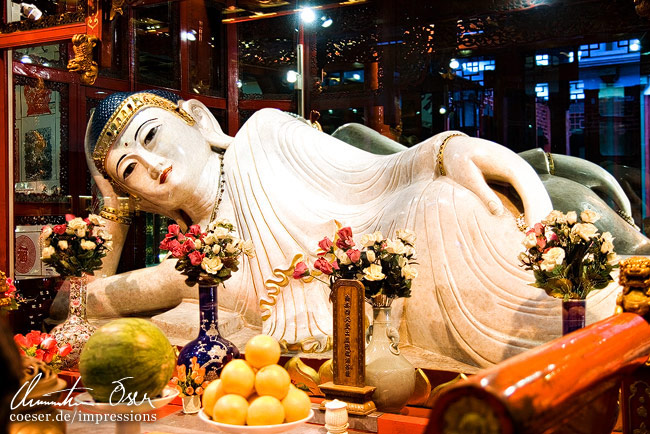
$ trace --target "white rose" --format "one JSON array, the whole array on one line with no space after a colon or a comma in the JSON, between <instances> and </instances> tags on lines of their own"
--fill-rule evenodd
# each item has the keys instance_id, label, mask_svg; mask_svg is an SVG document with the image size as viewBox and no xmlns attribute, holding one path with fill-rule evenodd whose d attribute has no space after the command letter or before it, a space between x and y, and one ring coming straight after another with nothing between
<instances>
[{"instance_id":1,"label":"white rose","mask_svg":"<svg viewBox=\"0 0 650 434\"><path fill-rule=\"evenodd\" d=\"M232 241L234 242L231 242L227 243L224 249L226 253L231 254L238 252L237 244L239 243Z\"/></svg>"},{"instance_id":2,"label":"white rose","mask_svg":"<svg viewBox=\"0 0 650 434\"><path fill-rule=\"evenodd\" d=\"M371 264L368 268L363 269L364 277L366 280L372 281L376 281L381 280L385 278L385 276L382 272L382 267L377 264Z\"/></svg>"},{"instance_id":3,"label":"white rose","mask_svg":"<svg viewBox=\"0 0 650 434\"><path fill-rule=\"evenodd\" d=\"M416 252L415 248L413 246L407 245L405 248L405 252L406 256L410 257L414 257Z\"/></svg>"},{"instance_id":4,"label":"white rose","mask_svg":"<svg viewBox=\"0 0 650 434\"><path fill-rule=\"evenodd\" d=\"M68 242L66 240L62 240L58 242L58 247L60 250L64 250L68 249Z\"/></svg>"},{"instance_id":5,"label":"white rose","mask_svg":"<svg viewBox=\"0 0 650 434\"><path fill-rule=\"evenodd\" d=\"M85 229L87 225L85 221L81 218L80 217L76 217L68 222L67 224L68 228L69 228L76 231L78 229Z\"/></svg>"},{"instance_id":6,"label":"white rose","mask_svg":"<svg viewBox=\"0 0 650 434\"><path fill-rule=\"evenodd\" d=\"M109 241L107 240L112 240L113 238L112 234L104 230L99 230L96 235L104 240Z\"/></svg>"},{"instance_id":7,"label":"white rose","mask_svg":"<svg viewBox=\"0 0 650 434\"><path fill-rule=\"evenodd\" d=\"M407 259L403 256L399 256L397 261L400 268L404 268L408 264Z\"/></svg>"},{"instance_id":8,"label":"white rose","mask_svg":"<svg viewBox=\"0 0 650 434\"><path fill-rule=\"evenodd\" d=\"M542 220L542 223L545 225L561 224L566 222L567 218L562 212L557 210L553 210L547 217Z\"/></svg>"},{"instance_id":9,"label":"white rose","mask_svg":"<svg viewBox=\"0 0 650 434\"><path fill-rule=\"evenodd\" d=\"M75 230L75 234L79 237L81 238L86 236L86 231L87 233L85 226L84 228L80 228Z\"/></svg>"},{"instance_id":10,"label":"white rose","mask_svg":"<svg viewBox=\"0 0 650 434\"><path fill-rule=\"evenodd\" d=\"M606 241L604 241L601 246L601 253L606 254L607 254L613 251L614 250L614 246L613 243Z\"/></svg>"},{"instance_id":11,"label":"white rose","mask_svg":"<svg viewBox=\"0 0 650 434\"><path fill-rule=\"evenodd\" d=\"M529 258L527 253L525 252L520 252L518 256L518 259L522 262L527 263L529 262Z\"/></svg>"},{"instance_id":12,"label":"white rose","mask_svg":"<svg viewBox=\"0 0 650 434\"><path fill-rule=\"evenodd\" d=\"M94 242L87 240L81 240L80 245L83 250L93 250L96 248L96 244Z\"/></svg>"},{"instance_id":13,"label":"white rose","mask_svg":"<svg viewBox=\"0 0 650 434\"><path fill-rule=\"evenodd\" d=\"M230 231L226 228L219 226L218 226L213 230L214 237L219 238L224 238L228 236L229 232Z\"/></svg>"},{"instance_id":14,"label":"white rose","mask_svg":"<svg viewBox=\"0 0 650 434\"><path fill-rule=\"evenodd\" d=\"M374 250L370 250L370 249L366 251L366 256L367 260L371 263L375 261L376 260L376 256Z\"/></svg>"},{"instance_id":15,"label":"white rose","mask_svg":"<svg viewBox=\"0 0 650 434\"><path fill-rule=\"evenodd\" d=\"M220 253L221 248L219 244L214 244L212 247L212 251L215 255Z\"/></svg>"},{"instance_id":16,"label":"white rose","mask_svg":"<svg viewBox=\"0 0 650 434\"><path fill-rule=\"evenodd\" d=\"M224 266L219 257L211 257L213 258L204 257L201 263L201 268L207 272L211 274L216 274Z\"/></svg>"},{"instance_id":17,"label":"white rose","mask_svg":"<svg viewBox=\"0 0 650 434\"><path fill-rule=\"evenodd\" d=\"M108 250L112 250L113 246L113 242L114 241L110 240L108 241L107 241L103 244L106 249Z\"/></svg>"},{"instance_id":18,"label":"white rose","mask_svg":"<svg viewBox=\"0 0 650 434\"><path fill-rule=\"evenodd\" d=\"M211 245L215 243L216 242L216 238L213 233L209 232L203 239L203 243L206 245Z\"/></svg>"},{"instance_id":19,"label":"white rose","mask_svg":"<svg viewBox=\"0 0 650 434\"><path fill-rule=\"evenodd\" d=\"M93 225L102 226L106 223L105 222L102 218L95 214L89 214L88 219Z\"/></svg>"},{"instance_id":20,"label":"white rose","mask_svg":"<svg viewBox=\"0 0 650 434\"><path fill-rule=\"evenodd\" d=\"M588 241L593 238L597 236L598 230L593 224L589 223L577 223L572 227L571 232L572 235L579 237L586 241Z\"/></svg>"},{"instance_id":21,"label":"white rose","mask_svg":"<svg viewBox=\"0 0 650 434\"><path fill-rule=\"evenodd\" d=\"M529 232L526 236L523 243L526 248L527 249L531 249L531 248L536 246L537 244L537 238L534 232Z\"/></svg>"},{"instance_id":22,"label":"white rose","mask_svg":"<svg viewBox=\"0 0 650 434\"><path fill-rule=\"evenodd\" d=\"M403 267L401 271L401 275L407 280L411 280L416 278L418 274L417 270L413 267L407 264L407 265Z\"/></svg>"},{"instance_id":23,"label":"white rose","mask_svg":"<svg viewBox=\"0 0 650 434\"><path fill-rule=\"evenodd\" d=\"M577 221L577 214L575 211L571 211L566 214L567 223L571 225L575 224Z\"/></svg>"},{"instance_id":24,"label":"white rose","mask_svg":"<svg viewBox=\"0 0 650 434\"><path fill-rule=\"evenodd\" d=\"M50 246L46 246L48 247L44 247L41 252L41 259L47 259L51 257L55 252L55 251L54 247Z\"/></svg>"},{"instance_id":25,"label":"white rose","mask_svg":"<svg viewBox=\"0 0 650 434\"><path fill-rule=\"evenodd\" d=\"M565 250L559 247L555 247L550 249L541 256L543 260L540 267L543 271L551 271L558 265L562 264L564 260L565 256Z\"/></svg>"},{"instance_id":26,"label":"white rose","mask_svg":"<svg viewBox=\"0 0 650 434\"><path fill-rule=\"evenodd\" d=\"M384 238L381 232L380 231L376 231L373 233L374 239L375 237L375 242L379 242L383 241Z\"/></svg>"},{"instance_id":27,"label":"white rose","mask_svg":"<svg viewBox=\"0 0 650 434\"><path fill-rule=\"evenodd\" d=\"M416 234L412 231L408 229L404 229L402 230L397 230L396 234L397 238L398 238L407 244L414 245L416 240Z\"/></svg>"},{"instance_id":28,"label":"white rose","mask_svg":"<svg viewBox=\"0 0 650 434\"><path fill-rule=\"evenodd\" d=\"M375 236L372 234L363 234L360 240L361 245L365 247L369 247L374 245L375 243Z\"/></svg>"},{"instance_id":29,"label":"white rose","mask_svg":"<svg viewBox=\"0 0 650 434\"><path fill-rule=\"evenodd\" d=\"M604 232L601 237L602 237L603 241L612 243L614 239L614 238L610 232Z\"/></svg>"},{"instance_id":30,"label":"white rose","mask_svg":"<svg viewBox=\"0 0 650 434\"><path fill-rule=\"evenodd\" d=\"M44 226L40 235L40 239L43 240L50 237L52 233L53 232L51 227L49 226Z\"/></svg>"},{"instance_id":31,"label":"white rose","mask_svg":"<svg viewBox=\"0 0 650 434\"><path fill-rule=\"evenodd\" d=\"M612 251L613 252L608 253L607 257L607 261L611 264L618 260L618 257L616 253Z\"/></svg>"},{"instance_id":32,"label":"white rose","mask_svg":"<svg viewBox=\"0 0 650 434\"><path fill-rule=\"evenodd\" d=\"M389 253L394 254L398 254L400 255L405 253L405 245L399 240L390 240L390 239L386 241L386 251Z\"/></svg>"},{"instance_id":33,"label":"white rose","mask_svg":"<svg viewBox=\"0 0 650 434\"><path fill-rule=\"evenodd\" d=\"M245 241L241 244L241 249L245 255L246 255L250 258L254 258L255 256L255 251L253 242L250 239Z\"/></svg>"},{"instance_id":34,"label":"white rose","mask_svg":"<svg viewBox=\"0 0 650 434\"><path fill-rule=\"evenodd\" d=\"M196 250L201 249L202 245L202 244L201 240L197 238L193 242Z\"/></svg>"},{"instance_id":35,"label":"white rose","mask_svg":"<svg viewBox=\"0 0 650 434\"><path fill-rule=\"evenodd\" d=\"M338 249L333 250L339 262L343 265L347 265L351 264L351 261L345 251L341 250L343 249Z\"/></svg>"},{"instance_id":36,"label":"white rose","mask_svg":"<svg viewBox=\"0 0 650 434\"><path fill-rule=\"evenodd\" d=\"M583 222L588 223L594 223L600 219L600 215L593 211L589 209L585 209L585 210L581 212L580 217Z\"/></svg>"}]
</instances>

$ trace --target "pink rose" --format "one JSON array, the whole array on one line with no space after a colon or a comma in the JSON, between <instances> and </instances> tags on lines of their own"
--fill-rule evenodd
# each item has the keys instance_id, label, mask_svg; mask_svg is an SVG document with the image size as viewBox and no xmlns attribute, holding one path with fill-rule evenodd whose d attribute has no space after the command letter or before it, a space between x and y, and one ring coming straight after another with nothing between
<instances>
[{"instance_id":1,"label":"pink rose","mask_svg":"<svg viewBox=\"0 0 650 434\"><path fill-rule=\"evenodd\" d=\"M64 357L68 355L72 350L72 348L71 344L68 343L60 347L58 352L59 356Z\"/></svg>"},{"instance_id":2,"label":"pink rose","mask_svg":"<svg viewBox=\"0 0 650 434\"><path fill-rule=\"evenodd\" d=\"M87 225L91 225L91 223L89 219L88 218L84 218L83 220Z\"/></svg>"},{"instance_id":3,"label":"pink rose","mask_svg":"<svg viewBox=\"0 0 650 434\"><path fill-rule=\"evenodd\" d=\"M34 346L38 346L41 342L42 341L41 332L36 330L32 330L26 335L25 336L27 340L28 344L27 346L29 347Z\"/></svg>"},{"instance_id":4,"label":"pink rose","mask_svg":"<svg viewBox=\"0 0 650 434\"><path fill-rule=\"evenodd\" d=\"M159 248L162 250L170 250L169 247L169 243L171 239L166 236L160 243Z\"/></svg>"},{"instance_id":5,"label":"pink rose","mask_svg":"<svg viewBox=\"0 0 650 434\"><path fill-rule=\"evenodd\" d=\"M318 255L322 255L330 251L331 248L333 244L331 240L327 237L324 237L318 244L318 246L324 251L321 253Z\"/></svg>"},{"instance_id":6,"label":"pink rose","mask_svg":"<svg viewBox=\"0 0 650 434\"><path fill-rule=\"evenodd\" d=\"M191 252L188 256L192 265L196 266L201 264L204 255L202 254L198 251L195 250Z\"/></svg>"},{"instance_id":7,"label":"pink rose","mask_svg":"<svg viewBox=\"0 0 650 434\"><path fill-rule=\"evenodd\" d=\"M338 263L335 259L331 264L332 268L336 270L340 270L340 268Z\"/></svg>"},{"instance_id":8,"label":"pink rose","mask_svg":"<svg viewBox=\"0 0 650 434\"><path fill-rule=\"evenodd\" d=\"M65 226L67 225L55 225L52 229L55 234L61 235L65 233L67 227Z\"/></svg>"},{"instance_id":9,"label":"pink rose","mask_svg":"<svg viewBox=\"0 0 650 434\"><path fill-rule=\"evenodd\" d=\"M67 222L68 222L76 218L75 215L71 214L65 214L66 223Z\"/></svg>"},{"instance_id":10,"label":"pink rose","mask_svg":"<svg viewBox=\"0 0 650 434\"><path fill-rule=\"evenodd\" d=\"M309 275L309 271L307 265L303 262L302 261L297 264L296 265L294 269L293 276L294 279L299 279L303 277L305 277Z\"/></svg>"},{"instance_id":11,"label":"pink rose","mask_svg":"<svg viewBox=\"0 0 650 434\"><path fill-rule=\"evenodd\" d=\"M180 226L176 224L173 224L168 226L168 234L173 235L171 236L176 236L180 234Z\"/></svg>"},{"instance_id":12,"label":"pink rose","mask_svg":"<svg viewBox=\"0 0 650 434\"><path fill-rule=\"evenodd\" d=\"M327 275L331 275L333 273L333 269L332 264L329 263L326 259L322 258L318 258L315 262L314 264L314 268L318 270Z\"/></svg>"},{"instance_id":13,"label":"pink rose","mask_svg":"<svg viewBox=\"0 0 650 434\"><path fill-rule=\"evenodd\" d=\"M194 242L190 239L186 239L184 243L182 245L182 252L185 254L187 254L193 251L195 251L195 247Z\"/></svg>"},{"instance_id":14,"label":"pink rose","mask_svg":"<svg viewBox=\"0 0 650 434\"><path fill-rule=\"evenodd\" d=\"M356 263L360 260L361 252L357 249L351 249L346 251L346 253L348 257L352 263Z\"/></svg>"},{"instance_id":15,"label":"pink rose","mask_svg":"<svg viewBox=\"0 0 650 434\"><path fill-rule=\"evenodd\" d=\"M173 254L171 255L177 258L183 256L182 247L179 241L177 240L173 240L168 243L168 250Z\"/></svg>"},{"instance_id":16,"label":"pink rose","mask_svg":"<svg viewBox=\"0 0 650 434\"><path fill-rule=\"evenodd\" d=\"M200 238L201 234L201 230L199 225L191 225L189 229L189 234L190 234L197 238Z\"/></svg>"},{"instance_id":17,"label":"pink rose","mask_svg":"<svg viewBox=\"0 0 650 434\"><path fill-rule=\"evenodd\" d=\"M558 239L557 235L553 232L552 231L548 238L547 242L557 241Z\"/></svg>"},{"instance_id":18,"label":"pink rose","mask_svg":"<svg viewBox=\"0 0 650 434\"><path fill-rule=\"evenodd\" d=\"M340 229L337 234L339 238L336 243L337 247L341 249L347 249L353 247L355 244L352 238L352 232L350 227L345 227Z\"/></svg>"},{"instance_id":19,"label":"pink rose","mask_svg":"<svg viewBox=\"0 0 650 434\"><path fill-rule=\"evenodd\" d=\"M534 226L534 229L533 229L536 235L539 236L543 235L545 231L545 229L544 225L540 223L536 223Z\"/></svg>"},{"instance_id":20,"label":"pink rose","mask_svg":"<svg viewBox=\"0 0 650 434\"><path fill-rule=\"evenodd\" d=\"M540 249L544 249L546 245L546 238L543 236L538 236L537 239L537 245L539 248Z\"/></svg>"}]
</instances>

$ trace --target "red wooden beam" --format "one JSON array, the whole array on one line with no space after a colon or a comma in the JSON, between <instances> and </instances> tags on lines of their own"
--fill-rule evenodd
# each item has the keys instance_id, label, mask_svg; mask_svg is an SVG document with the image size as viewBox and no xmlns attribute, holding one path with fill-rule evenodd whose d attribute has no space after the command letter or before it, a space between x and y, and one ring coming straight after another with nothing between
<instances>
[{"instance_id":1,"label":"red wooden beam","mask_svg":"<svg viewBox=\"0 0 650 434\"><path fill-rule=\"evenodd\" d=\"M86 33L87 29L86 23L76 23L48 28L26 31L19 31L7 34L0 34L0 49L7 48L47 44L72 38L75 34Z\"/></svg>"},{"instance_id":2,"label":"red wooden beam","mask_svg":"<svg viewBox=\"0 0 650 434\"><path fill-rule=\"evenodd\" d=\"M516 433L536 434L550 432L551 428L570 423L591 424L590 428L580 432L609 432L606 419L612 415L605 410L614 411L620 383L623 377L645 363L650 352L650 326L643 317L630 313L623 313L598 322L590 326L504 361L444 390L434 404L427 433L452 432L464 418L478 417L494 420L499 426L503 434ZM588 413L584 419L578 420L577 414L586 409ZM594 403L599 401L603 406L599 409Z\"/></svg>"},{"instance_id":3,"label":"red wooden beam","mask_svg":"<svg viewBox=\"0 0 650 434\"><path fill-rule=\"evenodd\" d=\"M0 57L0 107L3 107L0 111L0 270L7 272L8 275L12 274L10 267L10 251L12 250L10 244L13 239L13 223L11 220L10 205L13 193L13 188L10 180L13 174L10 171L10 147L8 125L10 125L9 120L9 106L13 107L13 102L8 101L8 63L10 60L5 50Z\"/></svg>"}]
</instances>

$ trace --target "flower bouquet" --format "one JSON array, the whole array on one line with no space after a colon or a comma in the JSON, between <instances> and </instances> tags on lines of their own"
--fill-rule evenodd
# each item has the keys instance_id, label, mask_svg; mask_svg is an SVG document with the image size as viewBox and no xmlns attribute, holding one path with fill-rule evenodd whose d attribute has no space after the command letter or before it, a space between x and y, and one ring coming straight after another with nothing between
<instances>
[{"instance_id":1,"label":"flower bouquet","mask_svg":"<svg viewBox=\"0 0 650 434\"><path fill-rule=\"evenodd\" d=\"M17 309L19 305L22 300L16 293L16 288L13 284L13 280L11 278L7 278L6 274L0 270L0 312L4 312Z\"/></svg>"},{"instance_id":2,"label":"flower bouquet","mask_svg":"<svg viewBox=\"0 0 650 434\"><path fill-rule=\"evenodd\" d=\"M218 378L224 365L232 359L239 357L239 351L234 344L221 336L218 327L218 307L217 286L232 277L232 273L238 271L242 254L253 257L254 251L252 242L242 240L235 236L235 227L227 220L216 220L208 225L206 232L202 232L199 225L192 225L184 235L177 224L169 225L165 238L160 244L161 250L168 250L177 261L175 268L185 275L187 285L199 284L199 307L200 313L199 336L184 346L178 355L177 366L188 371L198 363L205 372L203 376L209 381Z\"/></svg>"},{"instance_id":3,"label":"flower bouquet","mask_svg":"<svg viewBox=\"0 0 650 434\"><path fill-rule=\"evenodd\" d=\"M373 308L373 322L366 334L365 364L366 385L377 387L372 398L379 411L399 412L411 396L415 386L414 366L399 352L399 332L391 325L391 303L398 297L410 297L412 281L418 274L415 266L415 233L409 230L397 230L395 239L384 238L380 232L362 235L357 246L350 227L339 228L332 241L326 237L318 243L319 249L312 271L304 262L297 263L293 271L293 277L307 282L313 278L321 280L322 275L327 276L330 288L339 279L356 279L364 283L365 299Z\"/></svg>"},{"instance_id":4,"label":"flower bouquet","mask_svg":"<svg viewBox=\"0 0 650 434\"><path fill-rule=\"evenodd\" d=\"M42 262L52 266L61 276L71 276L82 277L85 273L91 274L102 266L102 259L112 248L112 235L100 228L105 223L98 215L90 214L88 218L84 219L67 213L66 218L66 224L51 226L44 226L40 235L40 241L42 248Z\"/></svg>"},{"instance_id":5,"label":"flower bouquet","mask_svg":"<svg viewBox=\"0 0 650 434\"><path fill-rule=\"evenodd\" d=\"M52 335L35 331L31 331L25 335L19 334L14 335L14 339L22 356L35 358L42 361L52 368L56 374L60 371L62 364L62 359L68 355L73 350L70 344L59 345L56 340Z\"/></svg>"},{"instance_id":6,"label":"flower bouquet","mask_svg":"<svg viewBox=\"0 0 650 434\"><path fill-rule=\"evenodd\" d=\"M595 211L586 210L581 213L579 222L577 212L571 211L566 214L554 209L541 223L536 224L526 234L524 241L525 251L520 254L519 259L526 269L533 270L536 281L532 285L543 289L551 296L564 299L585 299L591 290L603 288L613 280L610 274L615 266L616 255L614 251L613 238L609 232L600 233L594 224L600 217Z\"/></svg>"},{"instance_id":7,"label":"flower bouquet","mask_svg":"<svg viewBox=\"0 0 650 434\"><path fill-rule=\"evenodd\" d=\"M294 267L293 275L294 279L307 279L311 277L320 279L323 275L327 276L330 288L337 279L358 279L364 284L366 301L374 306L378 302L390 304L394 298L410 297L412 280L417 276L417 269L413 267L415 256L415 234L409 230L397 230L395 239L385 239L379 231L362 235L360 239L361 246L357 247L350 227L345 227L338 230L333 241L326 237L319 242L318 258L313 264L314 270L310 270L305 262L300 262Z\"/></svg>"},{"instance_id":8,"label":"flower bouquet","mask_svg":"<svg viewBox=\"0 0 650 434\"><path fill-rule=\"evenodd\" d=\"M201 403L200 397L209 383L205 378L205 367L200 367L197 361L197 357L192 357L190 366L188 369L185 364L180 364L176 366L175 373L171 380L172 386L179 391L183 398L183 409L185 413L195 413L199 411Z\"/></svg>"},{"instance_id":9,"label":"flower bouquet","mask_svg":"<svg viewBox=\"0 0 650 434\"><path fill-rule=\"evenodd\" d=\"M220 220L209 223L206 232L202 232L199 225L192 225L184 235L180 230L179 225L173 224L168 227L168 232L160 245L160 249L169 251L173 257L179 259L175 268L188 277L186 281L188 285L192 285L199 281L215 285L223 282L231 277L233 272L238 271L240 255L243 253L250 257L254 257L254 249L251 241L244 241L236 237L234 233L235 227L226 220Z\"/></svg>"},{"instance_id":10,"label":"flower bouquet","mask_svg":"<svg viewBox=\"0 0 650 434\"><path fill-rule=\"evenodd\" d=\"M87 284L87 276L102 266L102 259L112 248L112 235L101 228L105 221L98 216L91 213L86 220L67 213L66 223L53 226L44 226L40 235L41 253L43 262L54 267L60 275L65 276L70 285L69 308L69 313L66 321L53 329L52 333L58 342L70 343L74 350L64 359L63 368L70 369L77 365L83 345L94 332L96 328L87 321L86 314Z\"/></svg>"}]
</instances>

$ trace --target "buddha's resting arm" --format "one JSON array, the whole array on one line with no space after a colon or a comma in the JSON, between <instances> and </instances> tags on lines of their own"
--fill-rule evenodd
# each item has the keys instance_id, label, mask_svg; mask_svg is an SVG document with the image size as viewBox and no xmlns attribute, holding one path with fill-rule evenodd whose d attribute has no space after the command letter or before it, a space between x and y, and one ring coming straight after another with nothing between
<instances>
[{"instance_id":1,"label":"buddha's resting arm","mask_svg":"<svg viewBox=\"0 0 650 434\"><path fill-rule=\"evenodd\" d=\"M87 308L89 317L114 317L146 312L152 312L171 308L179 304L184 297L188 297L197 291L196 287L189 287L184 283L185 277L175 270L176 259L167 259L157 266L140 269L95 280L89 283Z\"/></svg>"}]
</instances>

